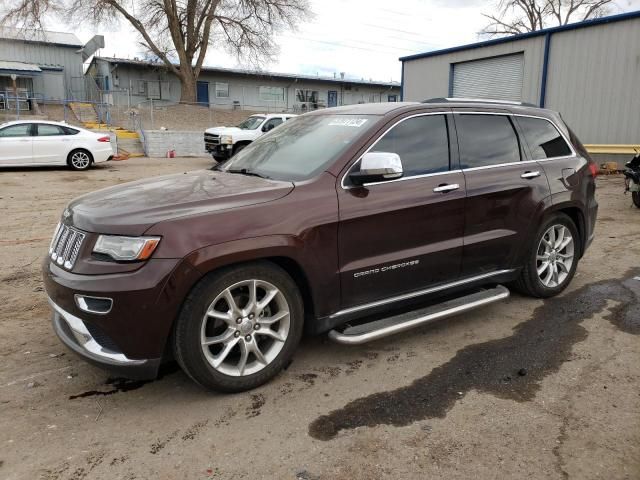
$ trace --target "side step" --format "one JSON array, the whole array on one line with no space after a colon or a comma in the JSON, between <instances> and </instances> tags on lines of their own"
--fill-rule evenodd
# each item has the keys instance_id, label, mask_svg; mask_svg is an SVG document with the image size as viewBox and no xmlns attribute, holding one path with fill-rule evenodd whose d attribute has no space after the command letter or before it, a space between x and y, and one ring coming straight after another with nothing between
<instances>
[{"instance_id":1,"label":"side step","mask_svg":"<svg viewBox=\"0 0 640 480\"><path fill-rule=\"evenodd\" d=\"M510 293L508 289L500 284L493 288L480 290L470 294L427 307L364 324L348 327L343 331L331 330L328 335L330 339L338 343L350 345L358 345L398 333L444 318L469 311L482 306L508 298Z\"/></svg>"}]
</instances>

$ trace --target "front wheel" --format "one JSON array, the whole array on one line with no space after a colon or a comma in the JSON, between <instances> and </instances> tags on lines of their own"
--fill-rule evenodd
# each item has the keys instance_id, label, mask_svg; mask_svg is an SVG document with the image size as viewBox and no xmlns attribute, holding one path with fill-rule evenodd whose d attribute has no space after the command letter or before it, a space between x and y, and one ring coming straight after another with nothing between
<instances>
[{"instance_id":1,"label":"front wheel","mask_svg":"<svg viewBox=\"0 0 640 480\"><path fill-rule=\"evenodd\" d=\"M195 287L186 300L177 322L174 339L174 349L178 363L190 377L205 388L219 391L236 392L252 389L266 382L276 375L288 364L301 337L303 328L303 303L298 289L289 274L269 261L230 268L207 276Z\"/></svg>"},{"instance_id":2,"label":"front wheel","mask_svg":"<svg viewBox=\"0 0 640 480\"><path fill-rule=\"evenodd\" d=\"M538 231L531 249L526 258L526 262L521 271L518 279L514 282L513 287L520 292L534 297L545 298L557 295L567 287L574 275L577 267L579 256L579 233L573 221L565 214L557 213L542 224Z\"/></svg>"},{"instance_id":3,"label":"front wheel","mask_svg":"<svg viewBox=\"0 0 640 480\"><path fill-rule=\"evenodd\" d=\"M640 192L636 191L632 192L632 200L634 204L637 208L640 208Z\"/></svg>"}]
</instances>

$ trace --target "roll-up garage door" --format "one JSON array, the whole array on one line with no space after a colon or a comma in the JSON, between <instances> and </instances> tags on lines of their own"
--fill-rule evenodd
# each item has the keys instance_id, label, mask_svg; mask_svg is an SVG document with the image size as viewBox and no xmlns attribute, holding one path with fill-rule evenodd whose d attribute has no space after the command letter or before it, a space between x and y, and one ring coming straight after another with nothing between
<instances>
[{"instance_id":1,"label":"roll-up garage door","mask_svg":"<svg viewBox=\"0 0 640 480\"><path fill-rule=\"evenodd\" d=\"M453 64L453 96L460 98L481 98L505 100L521 101L522 93L524 55L521 53L508 55Z\"/></svg>"}]
</instances>

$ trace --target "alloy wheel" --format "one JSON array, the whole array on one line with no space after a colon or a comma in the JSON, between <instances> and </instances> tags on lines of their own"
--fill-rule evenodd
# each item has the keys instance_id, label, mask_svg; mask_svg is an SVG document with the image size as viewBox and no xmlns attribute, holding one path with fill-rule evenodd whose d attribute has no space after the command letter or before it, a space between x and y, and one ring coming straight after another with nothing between
<instances>
[{"instance_id":1,"label":"alloy wheel","mask_svg":"<svg viewBox=\"0 0 640 480\"><path fill-rule=\"evenodd\" d=\"M231 376L244 376L253 374L263 369L275 359L283 348L290 332L290 308L282 292L272 284L262 280L252 279L233 284L218 294L209 306L202 320L201 335L202 350L207 361L216 371Z\"/></svg>"},{"instance_id":2,"label":"alloy wheel","mask_svg":"<svg viewBox=\"0 0 640 480\"><path fill-rule=\"evenodd\" d=\"M90 159L87 153L80 151L74 153L71 157L71 162L73 166L78 169L84 169L88 167L90 163Z\"/></svg>"},{"instance_id":3,"label":"alloy wheel","mask_svg":"<svg viewBox=\"0 0 640 480\"><path fill-rule=\"evenodd\" d=\"M556 224L547 229L543 235L538 246L536 260L536 266L538 277L544 286L550 288L554 288L559 286L569 277L574 260L574 241L570 231L566 226L560 224Z\"/></svg>"}]
</instances>

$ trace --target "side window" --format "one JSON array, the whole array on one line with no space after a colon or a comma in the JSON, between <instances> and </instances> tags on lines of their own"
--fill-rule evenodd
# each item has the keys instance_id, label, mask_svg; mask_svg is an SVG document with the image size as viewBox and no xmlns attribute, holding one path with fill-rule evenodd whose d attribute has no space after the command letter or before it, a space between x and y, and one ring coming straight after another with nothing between
<instances>
[{"instance_id":1,"label":"side window","mask_svg":"<svg viewBox=\"0 0 640 480\"><path fill-rule=\"evenodd\" d=\"M264 127L264 131L269 131L279 125L283 123L283 120L280 118L272 118L265 123Z\"/></svg>"},{"instance_id":2,"label":"side window","mask_svg":"<svg viewBox=\"0 0 640 480\"><path fill-rule=\"evenodd\" d=\"M455 116L460 152L460 160L461 168L471 168L517 162L521 160L519 141L509 116L503 115L459 114Z\"/></svg>"},{"instance_id":3,"label":"side window","mask_svg":"<svg viewBox=\"0 0 640 480\"><path fill-rule=\"evenodd\" d=\"M525 138L531 150L532 159L537 160L571 155L571 150L564 139L553 124L546 120L538 118L526 117L518 117L517 120L522 129Z\"/></svg>"},{"instance_id":4,"label":"side window","mask_svg":"<svg viewBox=\"0 0 640 480\"><path fill-rule=\"evenodd\" d=\"M0 130L0 137L25 137L30 136L30 130L31 124L19 124L4 128L4 129Z\"/></svg>"},{"instance_id":5,"label":"side window","mask_svg":"<svg viewBox=\"0 0 640 480\"><path fill-rule=\"evenodd\" d=\"M370 151L377 152L387 152L399 154L402 163L405 176L409 176L439 172L449 170L449 142L446 115L426 115L408 119L395 126L380 139Z\"/></svg>"},{"instance_id":6,"label":"side window","mask_svg":"<svg viewBox=\"0 0 640 480\"><path fill-rule=\"evenodd\" d=\"M79 130L68 127L62 127L66 135L75 135L79 133Z\"/></svg>"},{"instance_id":7,"label":"side window","mask_svg":"<svg viewBox=\"0 0 640 480\"><path fill-rule=\"evenodd\" d=\"M37 136L54 136L65 135L63 128L56 125L44 124L37 124Z\"/></svg>"}]
</instances>

